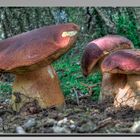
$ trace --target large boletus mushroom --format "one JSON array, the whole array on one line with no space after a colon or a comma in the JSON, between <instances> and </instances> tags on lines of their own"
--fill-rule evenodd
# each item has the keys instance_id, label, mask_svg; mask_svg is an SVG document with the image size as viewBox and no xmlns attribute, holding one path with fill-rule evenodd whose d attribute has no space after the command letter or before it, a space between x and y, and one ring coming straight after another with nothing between
<instances>
[{"instance_id":1,"label":"large boletus mushroom","mask_svg":"<svg viewBox=\"0 0 140 140\"><path fill-rule=\"evenodd\" d=\"M106 36L99 38L90 42L85 48L85 50L82 57L81 63L82 71L84 76L88 76L90 73L95 71L98 70L100 71L100 67L101 63L106 56L110 53L118 50L125 49L129 49L134 48L134 46L132 42L128 39L122 36L116 35L106 35ZM102 73L103 77L102 78L102 86L100 96L100 100L101 102L104 98L105 97L101 95L108 94L112 94L110 81L110 77L111 75L107 73Z\"/></svg>"},{"instance_id":2,"label":"large boletus mushroom","mask_svg":"<svg viewBox=\"0 0 140 140\"><path fill-rule=\"evenodd\" d=\"M74 44L76 40L78 31L80 27L75 24L71 23L66 24L62 24L47 26L27 32L20 34L4 40L0 42L0 72L9 72L15 74L16 78L13 85L13 93L12 101L13 105L12 106L15 111L19 111L22 106L27 102L33 99L37 100L41 108L56 106L60 106L60 105L64 104L64 97L60 87L58 77L54 69L51 65L52 62L56 60L62 55L68 51ZM20 100L17 100L17 96L20 97Z\"/></svg>"},{"instance_id":3,"label":"large boletus mushroom","mask_svg":"<svg viewBox=\"0 0 140 140\"><path fill-rule=\"evenodd\" d=\"M113 90L115 97L114 102L115 107L119 108L122 106L128 106L133 108L134 109L140 109L140 50L132 49L133 50L127 49L123 50L120 50L113 53L106 57L103 61L101 65L102 72L106 73L110 73L112 74L112 78L111 81L114 89L116 89L117 90ZM124 77L124 80L121 84L120 77ZM116 88L116 85L120 85L118 86Z\"/></svg>"}]
</instances>

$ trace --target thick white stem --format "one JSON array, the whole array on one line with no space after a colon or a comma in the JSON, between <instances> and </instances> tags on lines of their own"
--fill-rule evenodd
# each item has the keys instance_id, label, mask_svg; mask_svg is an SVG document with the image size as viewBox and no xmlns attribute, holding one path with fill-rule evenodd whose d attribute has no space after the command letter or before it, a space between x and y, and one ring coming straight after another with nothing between
<instances>
[{"instance_id":1,"label":"thick white stem","mask_svg":"<svg viewBox=\"0 0 140 140\"><path fill-rule=\"evenodd\" d=\"M114 102L115 107L119 108L123 106L128 106L133 108L134 110L139 109L140 109L140 76L138 75L127 75L127 83L124 88L119 88L119 91L116 96Z\"/></svg>"},{"instance_id":2,"label":"thick white stem","mask_svg":"<svg viewBox=\"0 0 140 140\"><path fill-rule=\"evenodd\" d=\"M15 100L16 100L16 98L13 94L12 102L13 100L13 108L15 111L19 111L22 106L27 102L29 102L29 99L33 99L37 100L41 108L45 108L47 107L58 106L64 104L64 97L60 87L59 80L57 75L52 66L48 65L50 66L44 67L35 71L29 72L24 74L16 75L16 79L13 85L13 92L18 93L20 93L21 100L18 104Z\"/></svg>"},{"instance_id":3,"label":"thick white stem","mask_svg":"<svg viewBox=\"0 0 140 140\"><path fill-rule=\"evenodd\" d=\"M100 101L104 100L107 96L112 96L114 98L119 91L119 88L124 88L124 87L126 83L127 79L126 75L122 74L117 74L103 73L102 82L101 90L100 95Z\"/></svg>"}]
</instances>

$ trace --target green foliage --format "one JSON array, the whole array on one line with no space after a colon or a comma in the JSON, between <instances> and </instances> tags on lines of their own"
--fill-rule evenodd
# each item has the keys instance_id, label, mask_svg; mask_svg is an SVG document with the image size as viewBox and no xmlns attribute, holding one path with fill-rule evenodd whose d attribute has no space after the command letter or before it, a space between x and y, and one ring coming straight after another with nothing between
<instances>
[{"instance_id":1,"label":"green foliage","mask_svg":"<svg viewBox=\"0 0 140 140\"><path fill-rule=\"evenodd\" d=\"M137 31L137 27L135 23L134 18L133 20L131 19L130 18L127 14L123 13L119 16L114 16L114 20L116 24L117 30L117 34L123 35L124 36L130 39L134 44L137 49L138 47L138 46L140 43Z\"/></svg>"},{"instance_id":2,"label":"green foliage","mask_svg":"<svg viewBox=\"0 0 140 140\"><path fill-rule=\"evenodd\" d=\"M73 54L68 56L68 54L66 54L60 58L60 60L54 63L54 66L58 74L60 81L61 87L63 91L65 96L74 96L75 92L74 94L73 88L74 89L78 92L79 92L84 95L84 94L88 94L88 89L85 85L84 87L83 84L89 85L93 85L93 84L101 82L101 74L98 72L86 78L82 75L80 64L80 60L81 58L80 54ZM100 86L96 86L98 87L94 87L93 90L94 94L93 95L93 100L97 100L99 95L100 90Z\"/></svg>"},{"instance_id":3,"label":"green foliage","mask_svg":"<svg viewBox=\"0 0 140 140\"><path fill-rule=\"evenodd\" d=\"M5 98L5 99L9 96L10 96L12 92L12 88L11 84L10 84L6 82L0 82L0 99Z\"/></svg>"}]
</instances>

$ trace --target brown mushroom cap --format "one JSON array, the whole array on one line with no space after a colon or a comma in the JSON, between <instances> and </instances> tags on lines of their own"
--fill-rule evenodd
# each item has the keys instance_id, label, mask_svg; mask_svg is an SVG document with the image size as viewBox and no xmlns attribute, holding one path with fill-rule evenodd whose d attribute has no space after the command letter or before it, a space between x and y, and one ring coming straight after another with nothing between
<instances>
[{"instance_id":1,"label":"brown mushroom cap","mask_svg":"<svg viewBox=\"0 0 140 140\"><path fill-rule=\"evenodd\" d=\"M95 67L95 66L103 57L104 56L109 53L113 51L121 49L125 49L134 48L133 43L128 39L122 36L116 35L109 35L102 37L98 39L94 40L87 45L83 54L82 58L81 65L83 72L84 75L86 76L90 74L93 70Z\"/></svg>"},{"instance_id":2,"label":"brown mushroom cap","mask_svg":"<svg viewBox=\"0 0 140 140\"><path fill-rule=\"evenodd\" d=\"M129 74L140 74L140 50L132 49L133 50L127 49L123 50L120 50L113 53L106 57L103 61L101 65L101 68L102 72L114 73Z\"/></svg>"},{"instance_id":3,"label":"brown mushroom cap","mask_svg":"<svg viewBox=\"0 0 140 140\"><path fill-rule=\"evenodd\" d=\"M94 43L99 46L99 48L103 51L110 51L108 52L120 49L124 49L125 47L125 49L134 48L134 46L132 42L128 39L125 37L118 35L107 35L105 36L92 41L91 43Z\"/></svg>"},{"instance_id":4,"label":"brown mushroom cap","mask_svg":"<svg viewBox=\"0 0 140 140\"><path fill-rule=\"evenodd\" d=\"M4 71L17 73L21 73L25 71L28 71L33 70L39 67L45 66L49 64L60 57L63 54L70 49L70 48L76 40L77 34L79 30L79 26L76 25L72 23L68 23L66 24L62 24L47 26L27 32L20 34L4 40L0 42L0 71Z\"/></svg>"}]
</instances>

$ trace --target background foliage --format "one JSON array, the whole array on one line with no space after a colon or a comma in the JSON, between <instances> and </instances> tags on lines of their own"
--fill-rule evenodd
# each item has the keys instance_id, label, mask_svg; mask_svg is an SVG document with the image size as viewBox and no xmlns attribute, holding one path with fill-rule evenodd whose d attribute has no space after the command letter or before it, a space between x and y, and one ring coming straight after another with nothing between
<instances>
[{"instance_id":1,"label":"background foliage","mask_svg":"<svg viewBox=\"0 0 140 140\"><path fill-rule=\"evenodd\" d=\"M99 37L103 36L107 34L117 34L125 36L131 40L134 44L137 49L140 45L140 8L133 8L129 7L127 8L123 7L119 8L119 7L114 8L110 7L102 8L104 7L41 7L43 8L37 7L26 7L22 8L22 7L18 8L10 7L0 7L0 39L2 40L11 36L37 28L47 25L62 23L71 22L78 24L81 28L81 31L75 47L63 56L56 62L53 64L60 78L61 86L63 90L65 95L75 98L76 94L86 94L89 92L88 87L83 85L84 84L88 85L92 85L101 81L101 74L98 72L89 76L87 79L82 76L80 65L80 61L84 48L88 42ZM8 94L12 92L11 83L14 79L12 75L4 74L5 78L1 78L0 87L0 97ZM92 89L93 95L93 99L97 100L101 86L97 86Z\"/></svg>"}]
</instances>

